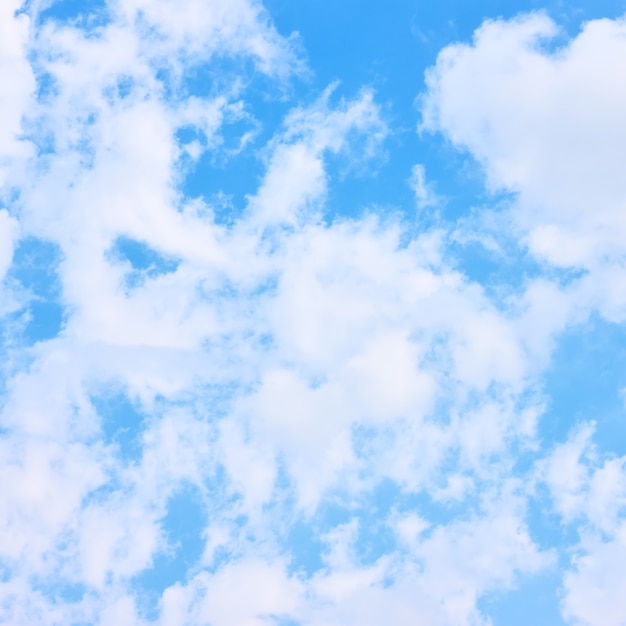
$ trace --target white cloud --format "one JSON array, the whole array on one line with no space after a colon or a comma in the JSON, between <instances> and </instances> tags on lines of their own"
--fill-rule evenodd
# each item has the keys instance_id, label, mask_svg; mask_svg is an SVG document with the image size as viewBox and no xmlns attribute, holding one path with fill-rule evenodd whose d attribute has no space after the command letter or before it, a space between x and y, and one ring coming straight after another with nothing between
<instances>
[{"instance_id":1,"label":"white cloud","mask_svg":"<svg viewBox=\"0 0 626 626\"><path fill-rule=\"evenodd\" d=\"M222 55L246 59L278 82L303 69L294 52L294 40L280 37L257 2L136 0L111 4L110 21L86 31L48 21L29 42L37 67L52 74L54 90L32 103L32 74L23 52L26 18L10 18L14 44L6 54L17 55L22 87L1 130L10 140L10 184L20 188L18 221L0 211L1 272L10 266L13 246L18 235L35 235L58 245L63 256L58 272L66 321L58 337L29 349L15 364L2 407L1 497L0 555L12 568L0 584L2 619L13 624L91 622L141 624L141 595L130 582L168 548L163 526L169 499L185 485L194 485L210 510L201 560L161 595L159 623L261 624L284 615L310 625L407 623L487 625L476 604L482 593L515 585L518 576L539 571L552 561L534 545L526 525L522 489L509 481L512 446L536 447L536 421L542 405L528 398L550 356L551 338L575 316L575 294L543 279L535 281L519 296L499 303L447 262L446 233L432 230L409 241L400 222L375 216L323 222L331 176L328 155L352 162L378 155L389 130L371 90L333 102L333 85L311 104L293 109L263 151L265 171L240 217L227 226L217 224L210 204L185 198L180 189L186 151L196 160L205 150L225 157L220 137L227 119L248 119L245 84L230 85L221 93L179 99L186 72ZM474 152L486 166L493 186L519 190L518 222L531 233L548 233L542 254L556 261L548 223L531 221L554 191L525 153L563 139L542 117L542 132L519 132L499 108L488 109L491 81L520 58L519 68L508 75L527 81L526 67L551 73L554 63L578 63L575 46L557 60L533 48L533 37L554 32L550 20L536 16L506 24L490 22L479 31L474 47L450 47L431 74L424 120ZM428 511L395 512L388 520L397 545L367 562L358 554L359 520L315 531L328 548L322 567L310 576L294 572L282 532L295 517L311 523L328 497L353 510L384 480L393 481L402 496L426 495L447 507L480 496L467 514L443 524L429 518ZM618 512L609 505L621 493L623 465L613 460L592 471L581 466L587 438L558 448L544 466L559 511L574 518L592 501L602 513L592 520L596 527L616 532ZM105 424L92 399L112 386L127 396L140 413L117 426L137 430L137 458L122 459L116 444L104 440ZM149 274L113 252L120 235L176 262L167 272ZM31 576L87 586L85 598L59 608L32 588ZM34 142L50 142L54 149L29 162L15 147L23 114ZM412 178L418 206L430 206L438 201L418 164ZM459 110L453 101L479 73L486 89ZM561 196L549 214L561 230L570 205ZM176 132L193 126L198 142L181 146ZM596 219L582 202L576 229ZM493 115L497 123L485 136L474 124ZM567 65L565 95L578 75ZM594 258L595 244L583 250L584 263ZM576 44L583 47L597 41L586 34ZM577 472L563 476L565 463Z\"/></svg>"},{"instance_id":2,"label":"white cloud","mask_svg":"<svg viewBox=\"0 0 626 626\"><path fill-rule=\"evenodd\" d=\"M152 53L173 64L175 69L183 70L183 63L192 64L204 61L217 51L254 59L263 72L283 76L293 71L296 58L293 39L285 39L277 32L260 2L256 0L213 1L209 3L198 0L185 0L184 4L170 0L125 0L115 3L115 11L125 23L139 22L139 28L154 29L156 37L146 38ZM182 63L177 68L176 62Z\"/></svg>"},{"instance_id":3,"label":"white cloud","mask_svg":"<svg viewBox=\"0 0 626 626\"><path fill-rule=\"evenodd\" d=\"M411 176L409 181L410 185L414 192L417 208L422 209L438 204L439 198L433 190L431 184L427 183L425 167L421 164L417 164L413 166Z\"/></svg>"},{"instance_id":4,"label":"white cloud","mask_svg":"<svg viewBox=\"0 0 626 626\"><path fill-rule=\"evenodd\" d=\"M615 540L605 541L593 536L584 539L581 547L585 551L574 559L574 569L566 574L564 582L565 592L562 603L562 610L566 619L572 623L582 626L621 626L626 618L626 604L623 597L626 592L626 577L624 573L623 563L626 555L626 529L623 524Z\"/></svg>"},{"instance_id":5,"label":"white cloud","mask_svg":"<svg viewBox=\"0 0 626 626\"><path fill-rule=\"evenodd\" d=\"M619 259L624 253L624 208L626 200L620 163L624 162L626 141L622 112L626 104L626 83L619 78L626 54L625 20L595 20L587 23L578 35L552 52L546 47L559 33L555 24L544 14L529 14L510 21L487 21L476 31L473 43L449 46L440 53L437 63L427 74L427 90L423 107L423 129L443 131L455 145L467 149L484 167L489 184L494 189L515 192L518 200L512 214L532 253L559 266L596 267L607 259Z\"/></svg>"},{"instance_id":6,"label":"white cloud","mask_svg":"<svg viewBox=\"0 0 626 626\"><path fill-rule=\"evenodd\" d=\"M14 244L19 232L19 224L4 208L0 212L0 281L3 280L12 262L14 248Z\"/></svg>"},{"instance_id":7,"label":"white cloud","mask_svg":"<svg viewBox=\"0 0 626 626\"><path fill-rule=\"evenodd\" d=\"M591 438L594 430L592 424L583 424L578 431L570 434L570 438L564 443L557 447L539 470L544 477L546 483L550 489L556 505L556 509L566 521L570 521L581 514L585 509L586 492L588 488L590 469L585 461L588 454L592 452Z\"/></svg>"},{"instance_id":8,"label":"white cloud","mask_svg":"<svg viewBox=\"0 0 626 626\"><path fill-rule=\"evenodd\" d=\"M9 0L0 6L0 85L10 85L11 89L2 89L0 96L0 185L6 184L7 171L13 164L14 159L27 157L30 153L30 145L21 138L23 130L22 119L35 90L35 82L33 72L27 58L29 40L30 20L27 14L17 12L21 5L20 0Z\"/></svg>"},{"instance_id":9,"label":"white cloud","mask_svg":"<svg viewBox=\"0 0 626 626\"><path fill-rule=\"evenodd\" d=\"M583 424L567 441L557 446L549 458L537 468L550 490L556 509L566 524L576 523L580 538L571 562L571 568L565 572L563 583L562 613L567 620L585 626L618 625L623 623L626 613L623 597L626 582L620 562L623 557L626 538L624 516L626 509L626 457L601 457L592 444L593 424Z\"/></svg>"},{"instance_id":10,"label":"white cloud","mask_svg":"<svg viewBox=\"0 0 626 626\"><path fill-rule=\"evenodd\" d=\"M573 322L584 320L594 308L612 322L624 322L623 271L626 194L620 164L625 161L626 129L622 118L626 103L626 82L620 78L626 56L625 19L595 20L584 24L578 36L549 48L561 33L547 15L535 13L508 20L486 21L476 32L472 44L455 44L444 49L427 75L427 91L423 100L423 130L442 131L455 146L466 150L482 164L490 189L514 194L509 214L516 234L535 258L558 267L586 270L564 287L541 279L532 281L517 305L526 311L519 319L519 329L536 365L549 359L555 333ZM549 487L554 506L565 524L572 524L583 534L572 569L564 578L563 615L574 624L622 624L626 614L622 600L623 578L617 566L623 546L624 459L602 455L593 445L593 426L584 424L537 466L538 476ZM501 255L501 247L490 245Z\"/></svg>"},{"instance_id":11,"label":"white cloud","mask_svg":"<svg viewBox=\"0 0 626 626\"><path fill-rule=\"evenodd\" d=\"M315 213L326 193L327 177L323 160L325 152L338 153L346 151L351 152L350 140L353 135L367 137L365 153L373 153L387 134L386 126L381 118L379 108L374 101L372 91L363 91L352 101L342 100L337 107L331 108L329 101L334 89L331 85L311 107L295 109L284 120L284 133L275 138L270 147L271 153L263 181L254 197L249 199L249 210L253 213L252 223L260 228L281 224L295 224L304 208Z\"/></svg>"}]
</instances>

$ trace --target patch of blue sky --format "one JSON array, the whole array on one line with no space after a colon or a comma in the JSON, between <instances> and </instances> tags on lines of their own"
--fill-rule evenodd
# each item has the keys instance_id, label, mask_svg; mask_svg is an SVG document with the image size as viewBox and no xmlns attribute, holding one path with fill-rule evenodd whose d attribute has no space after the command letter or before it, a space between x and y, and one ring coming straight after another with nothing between
<instances>
[{"instance_id":1,"label":"patch of blue sky","mask_svg":"<svg viewBox=\"0 0 626 626\"><path fill-rule=\"evenodd\" d=\"M51 601L52 605L61 605L78 603L83 601L89 592L87 586L79 583L67 583L59 580L53 583L50 582L50 579L44 579L40 581L34 579L32 585L34 590L39 592Z\"/></svg>"},{"instance_id":2,"label":"patch of blue sky","mask_svg":"<svg viewBox=\"0 0 626 626\"><path fill-rule=\"evenodd\" d=\"M469 4L461 0L445 0L435 3L424 0L394 0L392 4L372 2L365 7L357 0L330 3L323 0L304 0L296 4L283 0L266 0L265 4L280 32L285 33L298 31L303 38L309 61L317 81L328 84L339 78L349 89L358 89L364 84L381 85L380 91L394 94L394 102L402 103L404 112L409 111L415 98L415 85L422 81L424 70L434 62L438 53L444 46L457 41L470 41L475 30L486 19L511 18L521 13L533 11L546 12L575 33L583 22L596 17L618 17L624 12L623 0L580 1L564 3L560 0L486 0Z\"/></svg>"},{"instance_id":3,"label":"patch of blue sky","mask_svg":"<svg viewBox=\"0 0 626 626\"><path fill-rule=\"evenodd\" d=\"M461 502L442 502L434 500L425 490L418 493L408 493L396 482L390 479L384 479L358 498L346 498L342 493L328 494L312 518L297 518L290 524L284 545L291 557L290 568L294 571L311 575L325 567L325 556L327 548L323 538L327 533L354 521L357 525L353 546L355 561L361 565L369 565L377 561L381 556L402 552L404 548L393 530L393 520L399 516L413 514L428 520L430 525L423 531L423 537L427 537L434 529L459 519L470 518L475 508L469 504L470 497ZM471 498L477 506L477 498Z\"/></svg>"},{"instance_id":4,"label":"patch of blue sky","mask_svg":"<svg viewBox=\"0 0 626 626\"><path fill-rule=\"evenodd\" d=\"M361 217L366 212L405 216L408 227L415 220L423 227L424 215L417 215L413 193L408 183L413 165L418 162L428 162L427 176L433 179L436 188L439 180L446 193L437 207L437 217L453 218L467 213L471 203L486 197L482 171L471 159L459 153L439 138L415 132L420 119L415 94L423 88L422 78L423 70L435 58L427 57L421 70L415 72L414 80L407 80L406 72L400 69L402 80L392 84L385 64L384 77L359 76L359 71L368 66L362 57L356 60L347 76L356 78L354 84L342 77L330 101L335 102L342 98L354 98L364 84L376 88L378 102L382 103L382 117L390 125L391 133L377 157L359 165L357 156L362 153L359 144L368 138L355 140L347 151L351 154L326 155L329 173L329 188L324 217L328 223L337 219ZM219 150L206 152L185 179L181 190L190 197L202 197L210 201L221 196L230 200L221 207L217 203L216 220L227 223L243 211L248 197L257 188L264 170L262 159L263 147L279 128L286 112L296 103L303 107L312 103L322 91L337 79L338 75L323 76L316 64L316 76L294 81L294 92L288 101L279 89L275 98L268 98L267 89L261 90L258 82L266 83L267 79L254 79L246 90L249 114L259 121L249 146L235 155L232 151L250 129L245 120L225 125L221 131L224 144ZM188 76L185 89L191 94L209 95L215 87L212 74L198 70L196 75ZM415 36L409 32L406 21L402 21L402 32L394 33L393 42L408 40L407 46L415 46ZM315 43L317 36L326 39L325 49L333 49L327 30L337 28L331 23L318 24L322 32L312 34ZM386 64L393 65L401 51L386 42L383 57ZM347 62L345 52L335 50L336 58L324 60L334 70ZM293 21L287 27L297 27L307 43L311 24ZM368 28L374 28L376 15L372 15ZM298 13L301 20L307 15L307 8ZM435 210L431 207L422 211L429 214ZM280 28L282 6L277 20ZM396 14L395 10L389 13L392 20Z\"/></svg>"},{"instance_id":5,"label":"patch of blue sky","mask_svg":"<svg viewBox=\"0 0 626 626\"><path fill-rule=\"evenodd\" d=\"M201 141L203 138L203 134L194 126L182 126L177 130L176 135L177 140L181 146L185 146L195 141Z\"/></svg>"},{"instance_id":6,"label":"patch of blue sky","mask_svg":"<svg viewBox=\"0 0 626 626\"><path fill-rule=\"evenodd\" d=\"M34 343L47 340L56 337L62 328L64 316L63 313L63 306L57 302L50 302L34 301L29 308L29 322L25 332L25 337L30 343Z\"/></svg>"},{"instance_id":7,"label":"patch of blue sky","mask_svg":"<svg viewBox=\"0 0 626 626\"><path fill-rule=\"evenodd\" d=\"M562 579L562 572L569 566L571 557L571 547L575 545L578 539L578 534L574 528L563 526L561 517L555 514L549 496L544 488L539 486L536 493L529 497L526 503L526 514L525 519L531 539L539 549L552 555L553 561L542 570L531 574L515 574L512 586L491 591L478 600L477 607L492 620L493 626L526 626L530 624L541 626L566 626L560 612L560 603Z\"/></svg>"},{"instance_id":8,"label":"patch of blue sky","mask_svg":"<svg viewBox=\"0 0 626 626\"><path fill-rule=\"evenodd\" d=\"M274 97L267 97L267 91L280 90L280 86L268 87L266 79L256 78L245 88L246 108L239 114L227 114L217 138L209 138L217 144L205 151L184 176L180 188L186 198L202 198L214 209L216 223L230 225L241 216L247 205L248 199L257 190L265 170L263 158L265 146L279 128L286 113L293 107L293 103L285 98L277 91ZM190 95L212 97L215 86L209 76L203 76L199 68L197 76L188 77ZM190 128L181 128L178 133L179 143L183 145L197 140L203 148L207 148L207 142L198 131Z\"/></svg>"},{"instance_id":9,"label":"patch of blue sky","mask_svg":"<svg viewBox=\"0 0 626 626\"><path fill-rule=\"evenodd\" d=\"M73 23L86 30L89 30L106 24L109 18L108 14L110 1L106 0L51 0L53 1L43 3L44 8L38 12L38 22L44 22L51 19L60 22L68 22Z\"/></svg>"},{"instance_id":10,"label":"patch of blue sky","mask_svg":"<svg viewBox=\"0 0 626 626\"><path fill-rule=\"evenodd\" d=\"M161 529L166 542L164 550L156 555L151 567L134 578L133 587L139 591L144 603L141 608L148 619L155 619L158 615L158 601L163 591L178 582L185 583L188 574L198 565L204 550L206 538L204 532L207 525L207 510L203 502L202 495L196 487L185 485L171 496L167 504L167 512L161 523Z\"/></svg>"},{"instance_id":11,"label":"patch of blue sky","mask_svg":"<svg viewBox=\"0 0 626 626\"><path fill-rule=\"evenodd\" d=\"M124 236L119 236L114 242L110 250L110 255L117 260L121 260L129 262L133 269L158 274L168 273L176 270L179 264L178 260L166 256L149 246L144 242Z\"/></svg>"},{"instance_id":12,"label":"patch of blue sky","mask_svg":"<svg viewBox=\"0 0 626 626\"><path fill-rule=\"evenodd\" d=\"M141 285L148 279L176 271L180 263L178 259L163 254L141 241L125 236L118 236L107 253L111 260L128 264L130 269L125 276L125 284L130 289Z\"/></svg>"},{"instance_id":13,"label":"patch of blue sky","mask_svg":"<svg viewBox=\"0 0 626 626\"><path fill-rule=\"evenodd\" d=\"M99 417L104 443L115 447L119 457L126 462L138 462L141 458L143 446L142 441L142 434L145 427L145 416L141 410L127 395L124 391L116 388L110 388L99 394L91 396L91 401Z\"/></svg>"},{"instance_id":14,"label":"patch of blue sky","mask_svg":"<svg viewBox=\"0 0 626 626\"><path fill-rule=\"evenodd\" d=\"M469 281L478 283L488 294L492 289L500 290L504 282L509 289L514 286L513 281L520 287L528 275L528 268L537 265L523 254L516 254L513 260L510 255L503 255L494 250L490 250L480 243L475 241L470 241L461 246L451 245L451 251L457 268L466 276ZM522 267L527 271L519 272ZM514 265L514 260L521 261Z\"/></svg>"},{"instance_id":15,"label":"patch of blue sky","mask_svg":"<svg viewBox=\"0 0 626 626\"><path fill-rule=\"evenodd\" d=\"M64 308L62 299L61 286L58 276L58 269L62 259L60 248L52 243L29 236L19 242L14 253L12 265L7 278L20 292L27 306L17 314L23 317L24 323L22 335L25 342L31 344L56 337L62 328L64 320Z\"/></svg>"},{"instance_id":16,"label":"patch of blue sky","mask_svg":"<svg viewBox=\"0 0 626 626\"><path fill-rule=\"evenodd\" d=\"M386 516L381 515L375 504L371 509L365 511L357 517L358 525L356 536L354 543L354 549L357 556L357 563L366 566L373 564L383 556L401 552L397 537Z\"/></svg>"},{"instance_id":17,"label":"patch of blue sky","mask_svg":"<svg viewBox=\"0 0 626 626\"><path fill-rule=\"evenodd\" d=\"M587 322L570 328L558 339L550 367L544 379L545 387L549 400L547 410L540 423L540 435L547 443L563 442L576 424L591 421L595 423L594 442L601 452L621 456L626 454L626 399L623 391L626 387L626 331L622 325L609 322L595 313Z\"/></svg>"},{"instance_id":18,"label":"patch of blue sky","mask_svg":"<svg viewBox=\"0 0 626 626\"><path fill-rule=\"evenodd\" d=\"M308 89L322 90L335 81L340 81L337 96L352 97L365 85L373 87L383 108L383 117L390 123L391 133L385 144L385 161L377 164L375 172L365 177L352 176L338 184L334 179L329 194L329 218L338 214L356 218L369 208L384 213L403 213L410 219L416 215L415 203L407 186L413 164L427 163L426 176L445 200L436 207L443 218L452 219L468 214L471 207L486 197L493 206L493 198L484 188L484 173L474 161L437 136L415 132L419 121L419 94L424 91L424 71L435 62L438 53L444 46L457 41L470 41L474 31L487 18L510 18L522 12L541 10L553 15L572 35L577 33L582 22L597 16L618 16L625 10L623 0L601 0L597 3L526 0L519 1L493 0L477 3L449 0L438 2L395 0L391 4L379 2L363 4L355 0L333 3L314 0L292 3L281 0L268 0L265 4L281 33L300 32L315 77Z\"/></svg>"},{"instance_id":19,"label":"patch of blue sky","mask_svg":"<svg viewBox=\"0 0 626 626\"><path fill-rule=\"evenodd\" d=\"M210 206L214 213L216 224L232 225L241 216L247 205L247 199L257 188L262 176L263 168L262 160L249 148L238 154L218 162L208 153L202 156L185 177L181 189L186 198L201 198Z\"/></svg>"},{"instance_id":20,"label":"patch of blue sky","mask_svg":"<svg viewBox=\"0 0 626 626\"><path fill-rule=\"evenodd\" d=\"M533 486L533 490L526 503L526 521L530 535L539 548L545 551L553 550L558 568L563 569L567 566L571 557L570 548L575 545L579 538L578 529L573 525L564 523L562 517L555 512L552 498L545 485L538 484Z\"/></svg>"},{"instance_id":21,"label":"patch of blue sky","mask_svg":"<svg viewBox=\"0 0 626 626\"><path fill-rule=\"evenodd\" d=\"M416 129L419 119L416 96L423 88L423 71L434 61L441 46L450 40L443 40L426 51L416 28L417 15L432 24L432 7L418 6L413 2L397 1L392 6L381 3L369 3L366 9L352 0L340 3L321 3L316 0L308 0L296 6L279 0L270 0L268 6L280 30L286 33L296 29L301 35L308 51L309 61L315 72L315 86L320 90L339 79L336 97L352 97L366 84L374 89L383 108L383 116L391 128L391 135L386 142L385 161L377 163L373 176L348 178L343 185L332 186L328 205L350 216L360 215L364 209L376 207L380 211L415 213L413 198L407 184L413 164L428 161L427 175L437 181L439 170L445 175L449 169L459 172L459 162L465 159L442 144L441 140L417 136ZM446 189L450 190L450 176L445 176ZM449 18L451 7L447 6L444 13Z\"/></svg>"},{"instance_id":22,"label":"patch of blue sky","mask_svg":"<svg viewBox=\"0 0 626 626\"><path fill-rule=\"evenodd\" d=\"M445 526L456 521L468 521L481 514L481 495L479 482L479 488L466 494L458 499L445 499L436 497L435 493L424 490L417 492L410 492L403 488L389 511L400 515L415 514L429 521L429 527L424 530L423 536L426 537L439 526ZM448 485L441 485L442 489Z\"/></svg>"},{"instance_id":23,"label":"patch of blue sky","mask_svg":"<svg viewBox=\"0 0 626 626\"><path fill-rule=\"evenodd\" d=\"M309 520L297 520L290 523L282 543L289 559L288 573L309 577L325 567L324 557L325 545L320 536L319 529Z\"/></svg>"},{"instance_id":24,"label":"patch of blue sky","mask_svg":"<svg viewBox=\"0 0 626 626\"><path fill-rule=\"evenodd\" d=\"M528 576L518 576L512 589L502 589L491 592L480 598L477 604L478 608L491 619L492 626L561 626L567 625L560 613L560 599L561 575L557 567L551 567L542 572Z\"/></svg>"}]
</instances>

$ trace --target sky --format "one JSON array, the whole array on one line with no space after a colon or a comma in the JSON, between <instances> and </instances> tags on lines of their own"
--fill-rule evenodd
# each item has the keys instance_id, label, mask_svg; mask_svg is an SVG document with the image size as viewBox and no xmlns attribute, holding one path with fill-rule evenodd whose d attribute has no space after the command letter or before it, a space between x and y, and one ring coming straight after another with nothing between
<instances>
[{"instance_id":1,"label":"sky","mask_svg":"<svg viewBox=\"0 0 626 626\"><path fill-rule=\"evenodd\" d=\"M626 31L626 1L299 0L2 0L0 12L0 624L23 626L624 626L626 622Z\"/></svg>"}]
</instances>

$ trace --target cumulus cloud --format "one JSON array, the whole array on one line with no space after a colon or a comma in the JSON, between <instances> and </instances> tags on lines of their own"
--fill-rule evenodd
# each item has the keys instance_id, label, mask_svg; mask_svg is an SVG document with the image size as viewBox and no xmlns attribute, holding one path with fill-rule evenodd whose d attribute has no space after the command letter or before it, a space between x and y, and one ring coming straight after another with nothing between
<instances>
[{"instance_id":1,"label":"cumulus cloud","mask_svg":"<svg viewBox=\"0 0 626 626\"><path fill-rule=\"evenodd\" d=\"M564 615L584 621L594 605L576 590L596 575L607 541L621 545L624 462L592 456L591 429L584 428L528 470L518 470L518 454L540 456L541 378L557 333L579 316L577 299L590 283L536 279L502 298L464 274L450 255L453 225L440 224L411 234L400 217L370 211L358 217L327 219L336 159L351 164L379 156L391 128L379 98L369 87L340 98L335 84L289 109L261 146L255 141L265 120L257 119L249 86L261 74L269 97L284 97L292 77L306 73L295 36L283 37L258 2L136 0L104 3L97 12L69 21L7 3L0 50L0 73L19 86L2 105L0 136L4 209L0 210L0 274L22 312L4 321L21 343L8 341L0 423L0 592L0 621L15 624L259 624L292 620L306 625L403 623L488 625L478 601L491 590L512 590L520 579L554 565L554 552L536 543L525 514L532 488L547 488L563 523L588 524L591 534L565 579ZM609 135L610 111L598 122L587 109L621 101L621 91L584 64L621 51L621 21L593 23L556 54L538 45L557 30L545 16L535 16L483 24L471 45L448 46L428 75L423 127L441 131L483 163L491 187L515 192L516 232L534 254L556 265L618 272L620 186L596 161L568 144L570 125L580 125L597 153ZM228 162L246 151L262 168L234 218L224 221L209 196L192 197L184 183L206 155ZM55 251L49 269L59 287L43 296L19 274L30 262L13 254L24 242ZM187 494L198 521L192 554L184 554L187 534L171 526L176 502ZM46 300L61 312L48 337L27 335L35 303ZM418 208L438 203L422 164L414 166L411 179ZM560 100L580 96L586 79L598 81L594 99L556 118ZM223 141L231 120L250 122L230 150ZM611 133L610 158L620 158L619 131ZM579 238L561 253L553 236ZM191 76L205 71L209 87L199 87ZM545 171L556 158L554 178Z\"/></svg>"},{"instance_id":2,"label":"cumulus cloud","mask_svg":"<svg viewBox=\"0 0 626 626\"><path fill-rule=\"evenodd\" d=\"M518 196L512 215L532 254L561 267L595 268L607 259L617 260L623 256L623 209L626 199L619 165L624 159L624 127L621 113L626 103L626 86L619 72L626 56L624 20L595 20L586 24L578 35L567 41L555 40L559 34L558 26L544 14L533 13L508 21L487 21L475 32L473 43L448 46L439 56L436 64L427 74L427 91L423 104L422 129L444 132L454 144L469 151L484 167L488 183L492 189L513 192Z\"/></svg>"},{"instance_id":3,"label":"cumulus cloud","mask_svg":"<svg viewBox=\"0 0 626 626\"><path fill-rule=\"evenodd\" d=\"M566 286L550 285L541 279L528 289L524 297L533 299L543 323L557 330L596 311L612 322L623 322L622 281L625 188L618 164L624 160L624 126L622 118L626 87L619 70L626 57L624 19L590 21L572 39L564 40L556 24L544 14L531 13L508 21L487 21L475 32L473 42L451 45L442 51L426 79L428 89L423 101L422 129L443 132L454 145L467 151L483 166L489 188L513 195L508 212L520 241L534 258L560 269L576 269L581 273ZM580 536L571 570L564 576L563 617L575 624L618 624L624 621L624 606L618 598L623 582L612 561L622 548L624 459L603 454L593 445L593 424L586 423L571 432L569 438L537 465L539 479L549 490L562 523L577 528Z\"/></svg>"},{"instance_id":4,"label":"cumulus cloud","mask_svg":"<svg viewBox=\"0 0 626 626\"><path fill-rule=\"evenodd\" d=\"M7 175L15 160L28 155L31 147L20 139L23 131L21 123L23 112L30 102L35 90L35 77L27 58L30 23L29 15L16 13L22 4L17 0L12 0L3 4L0 15L0 79L4 85L12 85L10 90L4 89L0 98L0 183L4 186L7 182Z\"/></svg>"},{"instance_id":5,"label":"cumulus cloud","mask_svg":"<svg viewBox=\"0 0 626 626\"><path fill-rule=\"evenodd\" d=\"M621 624L625 615L621 595L625 579L616 565L624 549L624 514L626 510L626 457L603 457L595 448L592 440L594 424L583 424L566 441L555 448L542 467L547 485L555 502L555 508L562 517L564 523L577 525L580 539L571 562L571 569L565 573L562 606L563 615L575 623L593 626L601 624Z\"/></svg>"}]
</instances>

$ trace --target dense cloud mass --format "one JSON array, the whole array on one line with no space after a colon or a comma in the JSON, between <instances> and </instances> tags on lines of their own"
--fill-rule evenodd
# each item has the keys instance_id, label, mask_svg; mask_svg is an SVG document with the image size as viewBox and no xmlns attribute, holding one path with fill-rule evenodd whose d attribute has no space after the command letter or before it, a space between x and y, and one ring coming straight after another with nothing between
<instances>
[{"instance_id":1,"label":"dense cloud mass","mask_svg":"<svg viewBox=\"0 0 626 626\"><path fill-rule=\"evenodd\" d=\"M336 83L296 98L294 84L312 84L304 38L278 32L265 8L254 0L107 0L65 17L51 3L4 0L0 6L0 301L3 356L0 435L0 623L15 625L358 625L498 626L488 599L513 593L529 580L557 577L553 598L564 624L618 626L626 623L626 456L595 441L602 415L565 415L565 432L550 437L550 377L561 337L592 322L620 327L626 320L626 181L622 171L626 156L626 22L620 18L590 21L571 39L543 12L482 23L470 42L447 45L428 70L413 123L419 134L438 136L480 164L492 202L455 219L436 211L447 201L417 157L404 176L415 203L396 211L368 205L355 216L343 211L333 185L347 176L374 176L368 163L384 163L397 124L383 97L368 85L346 95ZM502 264L522 259L515 279L495 284L467 271L459 257L470 241ZM239 202L221 190L231 175L241 188ZM252 153L254 176L236 165Z\"/></svg>"}]
</instances>

